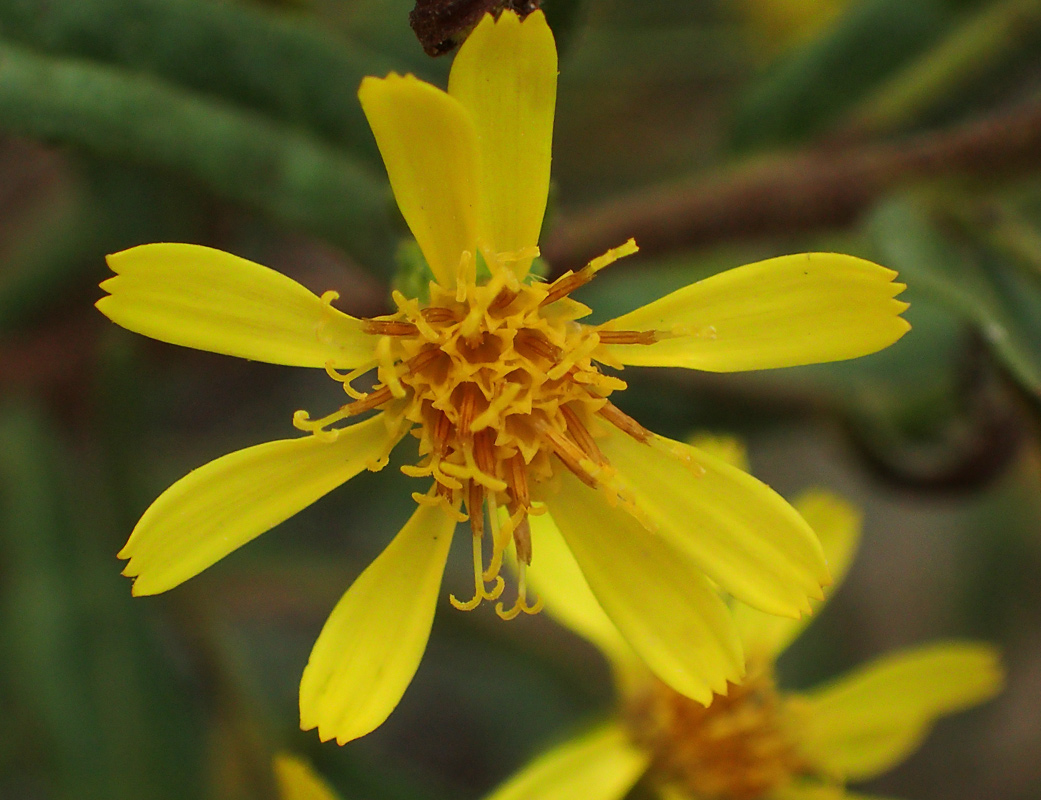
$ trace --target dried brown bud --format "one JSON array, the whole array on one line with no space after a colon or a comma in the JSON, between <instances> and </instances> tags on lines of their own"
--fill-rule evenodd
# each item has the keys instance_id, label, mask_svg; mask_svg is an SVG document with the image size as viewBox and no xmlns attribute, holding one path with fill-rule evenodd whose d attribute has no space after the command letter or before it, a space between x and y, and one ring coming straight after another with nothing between
<instances>
[{"instance_id":1,"label":"dried brown bud","mask_svg":"<svg viewBox=\"0 0 1041 800\"><path fill-rule=\"evenodd\" d=\"M417 0L415 7L409 16L410 23L425 52L432 57L446 54L462 43L485 14L492 13L497 17L502 11L508 9L517 13L522 19L540 7L542 0Z\"/></svg>"}]
</instances>

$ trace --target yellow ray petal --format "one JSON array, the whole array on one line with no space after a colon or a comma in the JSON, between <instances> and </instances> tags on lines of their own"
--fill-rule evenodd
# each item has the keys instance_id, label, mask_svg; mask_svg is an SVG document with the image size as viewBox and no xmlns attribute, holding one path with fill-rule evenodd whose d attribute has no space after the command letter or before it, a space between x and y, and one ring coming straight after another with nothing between
<instances>
[{"instance_id":1,"label":"yellow ray petal","mask_svg":"<svg viewBox=\"0 0 1041 800\"><path fill-rule=\"evenodd\" d=\"M763 800L891 800L878 795L868 795L851 792L838 785L807 781L792 783L774 790Z\"/></svg>"},{"instance_id":2,"label":"yellow ray petal","mask_svg":"<svg viewBox=\"0 0 1041 800\"><path fill-rule=\"evenodd\" d=\"M303 759L287 753L280 753L274 757L274 771L281 800L339 800L338 796L313 770Z\"/></svg>"},{"instance_id":3,"label":"yellow ray petal","mask_svg":"<svg viewBox=\"0 0 1041 800\"><path fill-rule=\"evenodd\" d=\"M443 508L421 504L387 548L357 579L341 599L324 626L311 653L300 686L301 729L308 730L316 727L323 742L334 737L340 745L366 734L378 727L398 704L419 665L428 640L448 552L456 522Z\"/></svg>"},{"instance_id":4,"label":"yellow ray petal","mask_svg":"<svg viewBox=\"0 0 1041 800\"><path fill-rule=\"evenodd\" d=\"M518 252L537 245L548 196L553 125L557 77L557 55L553 36L541 11L532 12L522 23L513 11L504 11L497 22L487 14L459 50L451 70L449 93L466 107L476 125L480 162L481 242L493 252ZM514 265L520 278L527 273L532 259L528 258Z\"/></svg>"},{"instance_id":5,"label":"yellow ray petal","mask_svg":"<svg viewBox=\"0 0 1041 800\"><path fill-rule=\"evenodd\" d=\"M945 642L903 651L878 659L797 700L802 709L797 739L805 757L816 767L841 779L860 780L875 776L903 760L917 747L937 718L981 703L999 691L1003 680L998 654L993 646L972 642Z\"/></svg>"},{"instance_id":6,"label":"yellow ray petal","mask_svg":"<svg viewBox=\"0 0 1041 800\"><path fill-rule=\"evenodd\" d=\"M736 682L743 674L743 656L728 610L703 575L668 538L649 532L630 514L619 507L609 505L605 498L564 470L561 492L546 498L547 506L589 585L604 611L652 672L678 692L707 705L714 692L725 692L727 680Z\"/></svg>"},{"instance_id":7,"label":"yellow ray petal","mask_svg":"<svg viewBox=\"0 0 1041 800\"><path fill-rule=\"evenodd\" d=\"M222 251L197 245L168 243L135 247L106 257L116 276L104 281L100 287L110 293L95 304L109 319L130 330L166 342L249 359L292 366L323 367L330 361L336 368L353 368L372 359L377 338L362 332L361 321L335 310L299 283L273 270Z\"/></svg>"},{"instance_id":8,"label":"yellow ray petal","mask_svg":"<svg viewBox=\"0 0 1041 800\"><path fill-rule=\"evenodd\" d=\"M168 590L201 572L218 560L304 508L360 472L390 450L394 438L380 415L341 430L334 441L312 435L266 443L228 454L193 471L165 491L144 513L118 557L130 559L122 574L136 578L133 588L134 595L150 595Z\"/></svg>"},{"instance_id":9,"label":"yellow ray petal","mask_svg":"<svg viewBox=\"0 0 1041 800\"><path fill-rule=\"evenodd\" d=\"M721 372L776 368L847 359L875 352L897 341L911 327L899 315L908 305L893 298L906 287L893 281L896 272L852 256L827 253L810 253L780 257L736 268L685 287L604 325L607 330L656 330L680 334L649 345L606 345L609 355L626 365L671 366Z\"/></svg>"},{"instance_id":10,"label":"yellow ray petal","mask_svg":"<svg viewBox=\"0 0 1041 800\"><path fill-rule=\"evenodd\" d=\"M687 444L745 472L751 472L747 454L747 449L742 441L733 436L699 433L687 438Z\"/></svg>"},{"instance_id":11,"label":"yellow ray petal","mask_svg":"<svg viewBox=\"0 0 1041 800\"><path fill-rule=\"evenodd\" d=\"M814 531L820 540L833 581L825 590L825 602L842 582L855 553L861 530L862 515L857 509L837 495L821 490L810 490L795 501L794 506ZM732 612L747 656L771 660L780 654L801 632L814 617L804 616L799 620L763 613L742 603L735 603ZM820 604L814 603L816 615Z\"/></svg>"},{"instance_id":12,"label":"yellow ray petal","mask_svg":"<svg viewBox=\"0 0 1041 800\"><path fill-rule=\"evenodd\" d=\"M382 155L398 206L439 283L447 287L453 287L463 251L475 252L477 240L477 145L473 122L461 104L443 91L410 75L391 74L385 79L365 77L359 90L359 98Z\"/></svg>"},{"instance_id":13,"label":"yellow ray petal","mask_svg":"<svg viewBox=\"0 0 1041 800\"><path fill-rule=\"evenodd\" d=\"M650 756L630 743L625 727L613 721L580 737L568 741L543 754L488 796L486 800L587 800L619 800L625 796L647 768Z\"/></svg>"},{"instance_id":14,"label":"yellow ray petal","mask_svg":"<svg viewBox=\"0 0 1041 800\"><path fill-rule=\"evenodd\" d=\"M810 781L800 781L787 784L773 790L768 794L765 800L853 800L841 786Z\"/></svg>"},{"instance_id":15,"label":"yellow ray petal","mask_svg":"<svg viewBox=\"0 0 1041 800\"><path fill-rule=\"evenodd\" d=\"M657 535L688 555L704 573L734 597L765 612L795 617L810 611L809 597L822 598L821 586L829 582L823 551L812 530L793 508L770 488L746 473L695 448L659 437L664 447L652 447L617 432L600 444L605 455L631 488L637 505L658 528Z\"/></svg>"},{"instance_id":16,"label":"yellow ray petal","mask_svg":"<svg viewBox=\"0 0 1041 800\"><path fill-rule=\"evenodd\" d=\"M546 611L571 630L594 644L618 667L628 670L634 655L626 642L600 606L550 514L529 516L532 541L532 562L526 573L529 585L542 598Z\"/></svg>"}]
</instances>

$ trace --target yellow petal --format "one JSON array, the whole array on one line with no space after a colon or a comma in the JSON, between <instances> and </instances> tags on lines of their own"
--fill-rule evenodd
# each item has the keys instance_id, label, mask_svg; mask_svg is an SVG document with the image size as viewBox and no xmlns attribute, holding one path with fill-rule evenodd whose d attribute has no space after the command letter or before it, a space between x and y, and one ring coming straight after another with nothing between
<instances>
[{"instance_id":1,"label":"yellow petal","mask_svg":"<svg viewBox=\"0 0 1041 800\"><path fill-rule=\"evenodd\" d=\"M875 776L906 758L919 744L937 718L981 703L1000 691L1003 679L998 654L992 646L972 642L945 642L903 651L879 659L799 699L805 706L798 732L799 745L805 757L816 767L841 779L860 780Z\"/></svg>"},{"instance_id":2,"label":"yellow petal","mask_svg":"<svg viewBox=\"0 0 1041 800\"><path fill-rule=\"evenodd\" d=\"M522 23L513 11L503 11L497 22L487 14L463 44L453 63L448 92L466 107L476 125L480 165L481 243L495 253L520 251L537 245L548 196L557 71L557 55L553 35L541 11L532 12ZM529 271L530 257L514 264L520 278Z\"/></svg>"},{"instance_id":3,"label":"yellow petal","mask_svg":"<svg viewBox=\"0 0 1041 800\"><path fill-rule=\"evenodd\" d=\"M485 800L618 800L622 799L646 770L650 759L650 755L632 745L624 727L615 721L596 729L580 737L568 741L543 754L488 796Z\"/></svg>"},{"instance_id":4,"label":"yellow petal","mask_svg":"<svg viewBox=\"0 0 1041 800\"><path fill-rule=\"evenodd\" d=\"M443 91L410 75L391 74L385 79L367 77L361 83L359 98L382 155L398 206L437 280L444 286L453 286L463 252L475 253L477 240L477 145L473 121L460 103Z\"/></svg>"},{"instance_id":5,"label":"yellow petal","mask_svg":"<svg viewBox=\"0 0 1041 800\"><path fill-rule=\"evenodd\" d=\"M357 579L341 599L324 626L311 653L300 686L301 729L308 730L316 727L323 742L334 737L340 745L366 734L378 727L393 711L416 672L428 640L448 552L457 521L438 506L420 505L387 548Z\"/></svg>"},{"instance_id":6,"label":"yellow petal","mask_svg":"<svg viewBox=\"0 0 1041 800\"><path fill-rule=\"evenodd\" d=\"M745 472L751 472L747 454L747 449L743 442L735 437L705 433L699 433L687 438L687 444Z\"/></svg>"},{"instance_id":7,"label":"yellow petal","mask_svg":"<svg viewBox=\"0 0 1041 800\"><path fill-rule=\"evenodd\" d=\"M287 753L280 753L274 757L274 772L281 800L338 800L338 796L313 770L303 759Z\"/></svg>"},{"instance_id":8,"label":"yellow petal","mask_svg":"<svg viewBox=\"0 0 1041 800\"><path fill-rule=\"evenodd\" d=\"M805 781L794 782L771 791L764 800L888 800L880 795L866 795L859 793L853 793L838 785L818 782L809 780Z\"/></svg>"},{"instance_id":9,"label":"yellow petal","mask_svg":"<svg viewBox=\"0 0 1041 800\"><path fill-rule=\"evenodd\" d=\"M162 341L218 353L291 366L322 367L329 363L338 368L353 368L373 359L377 338L362 332L362 322L332 308L309 290L281 273L222 251L197 245L168 243L138 246L106 257L116 275L100 284L110 294L97 302L98 309L121 327Z\"/></svg>"},{"instance_id":10,"label":"yellow petal","mask_svg":"<svg viewBox=\"0 0 1041 800\"><path fill-rule=\"evenodd\" d=\"M373 463L391 448L395 434L389 432L381 415L341 430L334 441L311 435L266 443L228 454L193 471L165 491L144 513L118 557L130 559L122 574L136 578L133 588L134 595L151 595L171 589L314 502Z\"/></svg>"},{"instance_id":11,"label":"yellow petal","mask_svg":"<svg viewBox=\"0 0 1041 800\"><path fill-rule=\"evenodd\" d=\"M728 610L705 578L669 539L647 531L633 516L621 508L609 505L603 496L586 486L564 469L559 493L546 498L547 506L598 602L629 644L659 678L682 694L707 705L714 692L725 692L727 680L736 682L743 674L743 655Z\"/></svg>"},{"instance_id":12,"label":"yellow petal","mask_svg":"<svg viewBox=\"0 0 1041 800\"><path fill-rule=\"evenodd\" d=\"M825 590L825 602L842 582L855 553L861 530L862 516L859 510L838 496L822 490L812 490L803 494L793 505L815 532L820 540L833 581ZM763 613L742 603L734 603L733 616L748 658L758 657L770 661L781 653L814 617L805 616L798 620ZM813 603L815 615L821 604Z\"/></svg>"},{"instance_id":13,"label":"yellow petal","mask_svg":"<svg viewBox=\"0 0 1041 800\"><path fill-rule=\"evenodd\" d=\"M617 667L621 661L627 670L633 655L631 649L600 606L560 532L549 513L528 516L532 540L532 562L526 573L528 583L544 602L545 610L558 621L599 648Z\"/></svg>"},{"instance_id":14,"label":"yellow petal","mask_svg":"<svg viewBox=\"0 0 1041 800\"><path fill-rule=\"evenodd\" d=\"M687 445L658 437L659 447L651 447L619 432L602 441L602 451L632 490L636 504L657 528L657 535L688 555L706 575L734 597L767 613L796 617L810 611L809 597L822 598L821 586L829 582L823 551L813 531L792 507L769 487L741 470Z\"/></svg>"},{"instance_id":15,"label":"yellow petal","mask_svg":"<svg viewBox=\"0 0 1041 800\"><path fill-rule=\"evenodd\" d=\"M899 315L908 305L893 298L906 287L893 281L896 272L853 256L825 253L810 253L780 257L736 268L685 287L604 325L607 330L657 330L677 335L650 345L606 345L609 355L626 365L671 366L721 372L776 368L846 359L873 353L895 342L911 327Z\"/></svg>"},{"instance_id":16,"label":"yellow petal","mask_svg":"<svg viewBox=\"0 0 1041 800\"><path fill-rule=\"evenodd\" d=\"M809 781L801 781L788 784L772 790L767 796L766 800L852 800L851 796L840 786Z\"/></svg>"}]
</instances>

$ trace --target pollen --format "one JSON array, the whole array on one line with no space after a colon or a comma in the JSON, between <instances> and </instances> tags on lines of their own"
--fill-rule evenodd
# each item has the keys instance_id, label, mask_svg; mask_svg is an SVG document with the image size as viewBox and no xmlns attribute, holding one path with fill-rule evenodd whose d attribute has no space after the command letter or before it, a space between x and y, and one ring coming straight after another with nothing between
<instances>
[{"instance_id":1,"label":"pollen","mask_svg":"<svg viewBox=\"0 0 1041 800\"><path fill-rule=\"evenodd\" d=\"M777 692L771 669L764 665L751 670L740 685L730 684L727 696L716 695L709 706L705 707L657 681L629 705L628 718L633 737L652 754L652 773L660 783L678 788L684 793L707 800L760 800L796 777L811 772L797 753L786 702Z\"/></svg>"},{"instance_id":2,"label":"pollen","mask_svg":"<svg viewBox=\"0 0 1041 800\"><path fill-rule=\"evenodd\" d=\"M364 321L366 332L378 338L375 386L366 394L351 385L364 371L343 374L328 370L353 400L318 421L299 411L293 421L300 428L320 435L340 421L379 408L418 439L419 462L401 468L408 476L432 479L431 492L413 494L418 502L442 505L450 514L462 504L473 536L474 597L466 601L450 598L455 607L469 611L485 601L498 601L505 587L501 572L504 554L512 543L518 568L516 595L509 609L499 600L495 609L503 619L538 612L542 602L528 598L524 571L533 557L528 516L545 511L532 495L533 486L550 481L561 468L625 506L628 500L595 440L612 427L647 443L653 435L610 403L609 395L625 387L624 381L602 372L595 358L599 345L618 342L651 344L660 338L656 331L606 332L578 322L589 310L568 295L614 261L637 250L632 240L594 260L579 272L568 272L552 283L520 282L508 266L519 254L502 254L488 261L490 277L478 283L475 257L464 253L454 287L431 283L428 303L394 293L395 313Z\"/></svg>"}]
</instances>

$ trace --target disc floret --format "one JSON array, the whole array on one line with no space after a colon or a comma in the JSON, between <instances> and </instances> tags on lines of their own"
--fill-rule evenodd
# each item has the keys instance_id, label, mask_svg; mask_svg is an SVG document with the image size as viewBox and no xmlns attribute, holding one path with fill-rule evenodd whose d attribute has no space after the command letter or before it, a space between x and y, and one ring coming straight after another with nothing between
<instances>
[{"instance_id":1,"label":"disc floret","mask_svg":"<svg viewBox=\"0 0 1041 800\"><path fill-rule=\"evenodd\" d=\"M743 683L729 685L727 695L717 695L707 707L681 695L658 680L651 681L644 692L629 703L628 720L635 740L650 752L657 780L676 787L686 794L708 800L754 800L770 796L771 792L811 769L799 753L790 726L789 701L778 692L770 665L760 664L751 667Z\"/></svg>"},{"instance_id":2,"label":"disc floret","mask_svg":"<svg viewBox=\"0 0 1041 800\"><path fill-rule=\"evenodd\" d=\"M510 265L519 254L500 254L488 260L490 277L479 282L473 255L464 253L455 287L431 282L427 303L394 292L395 313L364 321L366 333L379 337L375 361L344 375L328 369L353 399L335 413L316 421L299 411L294 419L297 427L321 435L339 421L379 407L419 441L419 462L401 467L405 475L433 480L430 492L412 494L417 503L434 504L470 523L473 539L475 596L465 603L452 596L452 605L466 611L499 598L505 586L500 572L506 547L513 541L519 570L517 600L508 611L500 601L495 610L506 619L540 610L541 601L527 602L524 574L533 554L527 517L545 510L532 496L533 485L550 481L561 464L591 487L602 489L615 501L624 493L611 481L614 474L595 441L611 423L640 439L651 435L612 405L608 396L626 386L624 381L601 372L593 356L603 336L620 337L577 322L590 310L568 296L606 265L637 250L632 240L551 283L518 280ZM351 383L375 367L377 380L371 392L361 393ZM656 341L654 332L621 333L634 343ZM490 533L489 562L484 564L485 530Z\"/></svg>"}]
</instances>

